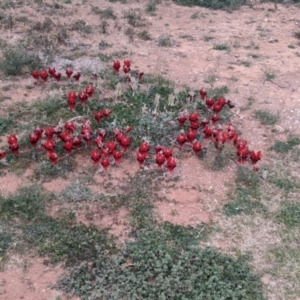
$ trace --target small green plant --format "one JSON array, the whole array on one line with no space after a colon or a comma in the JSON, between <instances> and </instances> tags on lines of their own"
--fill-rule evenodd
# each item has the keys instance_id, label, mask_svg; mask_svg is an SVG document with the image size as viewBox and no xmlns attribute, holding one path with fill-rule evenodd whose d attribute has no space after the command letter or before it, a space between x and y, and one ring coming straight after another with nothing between
<instances>
[{"instance_id":1,"label":"small green plant","mask_svg":"<svg viewBox=\"0 0 300 300\"><path fill-rule=\"evenodd\" d=\"M246 105L243 106L239 109L244 110L249 110L252 106L255 101L255 100L252 96L248 98L247 97L247 101Z\"/></svg>"},{"instance_id":2,"label":"small green plant","mask_svg":"<svg viewBox=\"0 0 300 300\"><path fill-rule=\"evenodd\" d=\"M107 21L103 20L100 24L100 32L103 34L108 34L108 30L109 24Z\"/></svg>"},{"instance_id":3,"label":"small green plant","mask_svg":"<svg viewBox=\"0 0 300 300\"><path fill-rule=\"evenodd\" d=\"M294 202L296 203L284 203L282 208L279 214L279 219L283 221L285 225L290 227L299 226L300 224L300 203Z\"/></svg>"},{"instance_id":4,"label":"small green plant","mask_svg":"<svg viewBox=\"0 0 300 300\"><path fill-rule=\"evenodd\" d=\"M156 10L157 9L156 4L157 4L156 1L150 0L146 5L146 12L153 14Z\"/></svg>"},{"instance_id":5,"label":"small green plant","mask_svg":"<svg viewBox=\"0 0 300 300\"><path fill-rule=\"evenodd\" d=\"M142 17L140 10L136 9L130 9L124 12L124 18L127 19L129 25L136 27L143 26L143 22Z\"/></svg>"},{"instance_id":6,"label":"small green plant","mask_svg":"<svg viewBox=\"0 0 300 300\"><path fill-rule=\"evenodd\" d=\"M186 6L198 6L207 7L213 9L224 9L226 8L235 9L239 7L244 4L245 4L245 1L243 0L237 0L229 1L231 0L217 1L212 1L194 0L172 0L177 4L178 4Z\"/></svg>"},{"instance_id":7,"label":"small green plant","mask_svg":"<svg viewBox=\"0 0 300 300\"><path fill-rule=\"evenodd\" d=\"M286 142L281 141L277 140L276 140L274 144L270 149L280 153L286 153L293 149L295 146L300 145L300 138L295 136L289 136Z\"/></svg>"},{"instance_id":8,"label":"small green plant","mask_svg":"<svg viewBox=\"0 0 300 300\"><path fill-rule=\"evenodd\" d=\"M11 118L0 118L0 135L2 135L7 132L10 128L10 127L13 123L13 119Z\"/></svg>"},{"instance_id":9,"label":"small green plant","mask_svg":"<svg viewBox=\"0 0 300 300\"><path fill-rule=\"evenodd\" d=\"M294 33L294 37L300 40L300 31L298 31Z\"/></svg>"},{"instance_id":10,"label":"small green plant","mask_svg":"<svg viewBox=\"0 0 300 300\"><path fill-rule=\"evenodd\" d=\"M21 75L33 69L41 69L42 65L41 59L36 55L29 52L25 49L19 46L11 47L4 49L3 56L0 62L0 70L6 75L10 76L14 76Z\"/></svg>"},{"instance_id":11,"label":"small green plant","mask_svg":"<svg viewBox=\"0 0 300 300\"><path fill-rule=\"evenodd\" d=\"M169 47L173 46L174 42L172 40L171 35L167 34L163 34L159 36L158 41L158 45L164 47Z\"/></svg>"},{"instance_id":12,"label":"small green plant","mask_svg":"<svg viewBox=\"0 0 300 300\"><path fill-rule=\"evenodd\" d=\"M83 34L88 34L92 33L93 30L91 25L89 25L83 20L77 20L79 21L75 21L71 26L71 30L77 31Z\"/></svg>"},{"instance_id":13,"label":"small green plant","mask_svg":"<svg viewBox=\"0 0 300 300\"><path fill-rule=\"evenodd\" d=\"M203 38L203 40L207 42L214 39L214 37L210 35L205 35Z\"/></svg>"},{"instance_id":14,"label":"small green plant","mask_svg":"<svg viewBox=\"0 0 300 300\"><path fill-rule=\"evenodd\" d=\"M103 257L103 253L91 267L86 264L76 268L69 274L61 278L56 287L66 292L72 292L85 299L93 299L97 297L114 300L121 299L127 300L138 299L235 299L263 300L262 285L257 277L246 263L243 257L236 259L216 251L212 248L200 248L196 246L197 241L205 235L203 234L197 236L197 232L202 232L203 228L193 229L167 223L137 232L135 241L127 243L123 251L112 257Z\"/></svg>"},{"instance_id":15,"label":"small green plant","mask_svg":"<svg viewBox=\"0 0 300 300\"><path fill-rule=\"evenodd\" d=\"M33 220L41 218L43 216L45 207L45 202L49 196L42 192L41 188L36 185L32 185L25 187L20 187L15 194L11 194L7 196L0 195L0 219L6 220L15 217L26 220Z\"/></svg>"},{"instance_id":16,"label":"small green plant","mask_svg":"<svg viewBox=\"0 0 300 300\"><path fill-rule=\"evenodd\" d=\"M290 45L289 43L288 48L293 49L297 48L296 47L295 45L291 44Z\"/></svg>"},{"instance_id":17,"label":"small green plant","mask_svg":"<svg viewBox=\"0 0 300 300\"><path fill-rule=\"evenodd\" d=\"M144 30L140 32L136 35L141 39L147 41L152 39L150 33L146 30Z\"/></svg>"},{"instance_id":18,"label":"small green plant","mask_svg":"<svg viewBox=\"0 0 300 300\"><path fill-rule=\"evenodd\" d=\"M274 114L266 110L256 110L254 113L255 118L259 119L260 123L264 125L273 125L277 123L279 119L279 114Z\"/></svg>"},{"instance_id":19,"label":"small green plant","mask_svg":"<svg viewBox=\"0 0 300 300\"><path fill-rule=\"evenodd\" d=\"M31 28L32 30L46 32L48 33L49 32L52 30L55 24L51 19L52 18L46 17L43 22L36 22Z\"/></svg>"},{"instance_id":20,"label":"small green plant","mask_svg":"<svg viewBox=\"0 0 300 300\"><path fill-rule=\"evenodd\" d=\"M191 19L198 19L199 17L200 12L198 11L194 12L191 16Z\"/></svg>"},{"instance_id":21,"label":"small green plant","mask_svg":"<svg viewBox=\"0 0 300 300\"><path fill-rule=\"evenodd\" d=\"M247 60L245 61L240 62L245 66L248 67L250 67L252 63L250 61Z\"/></svg>"},{"instance_id":22,"label":"small green plant","mask_svg":"<svg viewBox=\"0 0 300 300\"><path fill-rule=\"evenodd\" d=\"M224 50L229 51L230 49L229 45L227 44L214 44L213 47L214 50L222 50L220 51Z\"/></svg>"},{"instance_id":23,"label":"small green plant","mask_svg":"<svg viewBox=\"0 0 300 300\"><path fill-rule=\"evenodd\" d=\"M266 70L264 74L265 76L265 81L271 81L276 77L276 73L273 71L267 70L267 72Z\"/></svg>"},{"instance_id":24,"label":"small green plant","mask_svg":"<svg viewBox=\"0 0 300 300\"><path fill-rule=\"evenodd\" d=\"M129 37L129 41L132 42L134 39L135 32L133 28L132 27L128 27L124 32L126 36L127 35Z\"/></svg>"},{"instance_id":25,"label":"small green plant","mask_svg":"<svg viewBox=\"0 0 300 300\"><path fill-rule=\"evenodd\" d=\"M112 44L110 44L103 40L101 40L100 44L99 42L99 47L100 49L104 49L112 47Z\"/></svg>"}]
</instances>

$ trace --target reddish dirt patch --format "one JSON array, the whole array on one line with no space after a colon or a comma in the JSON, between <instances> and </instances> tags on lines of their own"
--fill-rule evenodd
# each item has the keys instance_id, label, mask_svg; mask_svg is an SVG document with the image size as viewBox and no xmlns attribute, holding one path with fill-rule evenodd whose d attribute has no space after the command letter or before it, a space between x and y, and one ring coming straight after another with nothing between
<instances>
[{"instance_id":1,"label":"reddish dirt patch","mask_svg":"<svg viewBox=\"0 0 300 300\"><path fill-rule=\"evenodd\" d=\"M4 270L0 271L1 278L0 281L0 300L31 300L35 299L44 300L55 300L59 297L63 300L77 300L80 298L63 296L62 293L50 288L55 284L59 277L63 273L63 269L59 265L53 266L47 266L43 263L43 259L34 257L34 259L30 258L22 259L22 264L20 267L20 261L16 264L11 265L9 262Z\"/></svg>"}]
</instances>

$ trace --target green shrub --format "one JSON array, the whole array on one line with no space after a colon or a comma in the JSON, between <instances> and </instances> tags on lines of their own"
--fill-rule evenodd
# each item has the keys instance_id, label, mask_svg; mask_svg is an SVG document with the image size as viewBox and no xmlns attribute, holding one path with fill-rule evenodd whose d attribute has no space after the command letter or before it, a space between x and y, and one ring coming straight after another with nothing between
<instances>
[{"instance_id":1,"label":"green shrub","mask_svg":"<svg viewBox=\"0 0 300 300\"><path fill-rule=\"evenodd\" d=\"M106 258L100 255L93 265L82 265L60 279L57 287L67 292L73 292L84 299L136 300L141 299L171 299L175 300L188 299L193 300L198 299L208 300L213 299L217 300L224 299L256 300L263 299L262 286L257 276L253 274L252 270L242 258L236 259L218 252L211 248L199 248L196 244L198 240L196 235L200 228L195 230L168 223L164 223L154 228L137 233L136 241L127 243L125 249L113 258Z\"/></svg>"},{"instance_id":2,"label":"green shrub","mask_svg":"<svg viewBox=\"0 0 300 300\"><path fill-rule=\"evenodd\" d=\"M32 220L40 218L44 215L45 206L45 202L48 196L44 193L42 191L40 187L36 185L29 186L20 187L15 194L11 194L7 196L0 195L0 218L5 219L9 219L13 217L17 217L26 220Z\"/></svg>"},{"instance_id":3,"label":"green shrub","mask_svg":"<svg viewBox=\"0 0 300 300\"><path fill-rule=\"evenodd\" d=\"M289 204L284 204L279 214L279 218L288 226L299 226L300 224L300 203L287 203Z\"/></svg>"},{"instance_id":4,"label":"green shrub","mask_svg":"<svg viewBox=\"0 0 300 300\"><path fill-rule=\"evenodd\" d=\"M42 63L40 59L37 55L29 53L26 49L19 47L11 47L4 50L2 59L0 62L0 68L2 72L6 75L10 76L14 76L21 75L34 69L38 69L42 67Z\"/></svg>"},{"instance_id":5,"label":"green shrub","mask_svg":"<svg viewBox=\"0 0 300 300\"><path fill-rule=\"evenodd\" d=\"M206 7L214 9L220 9L228 7L231 8L236 8L246 3L246 1L244 0L172 0L177 4L188 6L199 6Z\"/></svg>"}]
</instances>

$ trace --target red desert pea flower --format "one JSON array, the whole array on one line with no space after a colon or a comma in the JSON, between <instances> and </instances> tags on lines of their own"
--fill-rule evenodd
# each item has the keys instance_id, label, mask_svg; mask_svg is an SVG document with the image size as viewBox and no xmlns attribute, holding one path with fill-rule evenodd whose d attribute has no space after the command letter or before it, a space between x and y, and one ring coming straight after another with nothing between
<instances>
[{"instance_id":1,"label":"red desert pea flower","mask_svg":"<svg viewBox=\"0 0 300 300\"><path fill-rule=\"evenodd\" d=\"M115 60L114 62L113 60L113 66L114 70L116 73L120 71L119 70L121 66L120 61L119 60Z\"/></svg>"},{"instance_id":2,"label":"red desert pea flower","mask_svg":"<svg viewBox=\"0 0 300 300\"><path fill-rule=\"evenodd\" d=\"M69 79L70 79L72 74L73 74L73 69L71 68L67 68L66 70L66 74L68 78Z\"/></svg>"},{"instance_id":3,"label":"red desert pea flower","mask_svg":"<svg viewBox=\"0 0 300 300\"><path fill-rule=\"evenodd\" d=\"M76 92L74 91L69 91L68 94L67 100L69 107L70 111L71 110L75 109L76 101L77 95L76 97Z\"/></svg>"}]
</instances>

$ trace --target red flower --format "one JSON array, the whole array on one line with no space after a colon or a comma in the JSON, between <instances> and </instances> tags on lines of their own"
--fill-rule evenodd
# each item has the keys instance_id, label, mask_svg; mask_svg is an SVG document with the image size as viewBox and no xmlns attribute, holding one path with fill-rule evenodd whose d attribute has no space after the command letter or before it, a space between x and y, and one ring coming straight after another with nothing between
<instances>
[{"instance_id":1,"label":"red flower","mask_svg":"<svg viewBox=\"0 0 300 300\"><path fill-rule=\"evenodd\" d=\"M88 98L88 96L86 92L84 91L80 91L78 95L81 102L81 104L87 103L86 102Z\"/></svg>"},{"instance_id":2,"label":"red flower","mask_svg":"<svg viewBox=\"0 0 300 300\"><path fill-rule=\"evenodd\" d=\"M58 81L60 81L61 77L61 73L59 72L55 74L54 75L55 79Z\"/></svg>"},{"instance_id":3,"label":"red flower","mask_svg":"<svg viewBox=\"0 0 300 300\"><path fill-rule=\"evenodd\" d=\"M148 142L142 142L139 147L139 151L143 153L146 153L150 150L150 146Z\"/></svg>"},{"instance_id":4,"label":"red flower","mask_svg":"<svg viewBox=\"0 0 300 300\"><path fill-rule=\"evenodd\" d=\"M173 150L169 148L165 147L163 149L163 153L166 159L167 158L168 158L172 156Z\"/></svg>"},{"instance_id":5,"label":"red flower","mask_svg":"<svg viewBox=\"0 0 300 300\"><path fill-rule=\"evenodd\" d=\"M196 137L197 134L197 130L191 128L188 132L187 135L188 140L191 144L193 142Z\"/></svg>"},{"instance_id":6,"label":"red flower","mask_svg":"<svg viewBox=\"0 0 300 300\"><path fill-rule=\"evenodd\" d=\"M88 96L88 97L92 97L94 92L94 88L92 84L85 87L87 88L85 89L86 93Z\"/></svg>"},{"instance_id":7,"label":"red flower","mask_svg":"<svg viewBox=\"0 0 300 300\"><path fill-rule=\"evenodd\" d=\"M113 150L113 153L112 153L116 163L120 163L122 156L123 156L123 152L121 151L119 151Z\"/></svg>"},{"instance_id":8,"label":"red flower","mask_svg":"<svg viewBox=\"0 0 300 300\"><path fill-rule=\"evenodd\" d=\"M41 78L44 82L47 82L48 75L47 70L43 70L39 72L41 73L39 74Z\"/></svg>"},{"instance_id":9,"label":"red flower","mask_svg":"<svg viewBox=\"0 0 300 300\"><path fill-rule=\"evenodd\" d=\"M130 68L131 64L130 60L124 60L124 66L128 66L126 67Z\"/></svg>"},{"instance_id":10,"label":"red flower","mask_svg":"<svg viewBox=\"0 0 300 300\"><path fill-rule=\"evenodd\" d=\"M59 156L53 151L49 151L48 150L47 155L53 164L56 164L59 158Z\"/></svg>"},{"instance_id":11,"label":"red flower","mask_svg":"<svg viewBox=\"0 0 300 300\"><path fill-rule=\"evenodd\" d=\"M33 78L36 80L38 80L40 75L39 71L37 70L33 70L32 73Z\"/></svg>"},{"instance_id":12,"label":"red flower","mask_svg":"<svg viewBox=\"0 0 300 300\"><path fill-rule=\"evenodd\" d=\"M131 141L130 137L128 137L124 135L122 135L120 139L120 143L122 146L125 152L126 151L127 151L130 145Z\"/></svg>"},{"instance_id":13,"label":"red flower","mask_svg":"<svg viewBox=\"0 0 300 300\"><path fill-rule=\"evenodd\" d=\"M159 168L161 168L165 161L165 155L164 157L163 153L159 152L156 154L156 163L157 163Z\"/></svg>"},{"instance_id":14,"label":"red flower","mask_svg":"<svg viewBox=\"0 0 300 300\"><path fill-rule=\"evenodd\" d=\"M219 119L219 114L216 113L212 115L211 119L214 125Z\"/></svg>"},{"instance_id":15,"label":"red flower","mask_svg":"<svg viewBox=\"0 0 300 300\"><path fill-rule=\"evenodd\" d=\"M32 144L34 147L35 147L37 143L40 138L39 134L38 134L35 132L31 133L29 136L29 140Z\"/></svg>"},{"instance_id":16,"label":"red flower","mask_svg":"<svg viewBox=\"0 0 300 300\"><path fill-rule=\"evenodd\" d=\"M250 152L250 157L252 164L256 164L261 158L261 151L256 152L256 153L253 151Z\"/></svg>"},{"instance_id":17,"label":"red flower","mask_svg":"<svg viewBox=\"0 0 300 300\"><path fill-rule=\"evenodd\" d=\"M119 70L121 66L120 61L116 60L117 61L113 61L113 66L114 70L116 73L120 71Z\"/></svg>"},{"instance_id":18,"label":"red flower","mask_svg":"<svg viewBox=\"0 0 300 300\"><path fill-rule=\"evenodd\" d=\"M213 106L215 102L214 99L210 98L206 98L205 102L208 109L211 109Z\"/></svg>"},{"instance_id":19,"label":"red flower","mask_svg":"<svg viewBox=\"0 0 300 300\"><path fill-rule=\"evenodd\" d=\"M69 91L68 94L67 103L68 101L69 109L71 110L75 109L76 101L77 95L76 97L76 92L74 91Z\"/></svg>"},{"instance_id":20,"label":"red flower","mask_svg":"<svg viewBox=\"0 0 300 300\"><path fill-rule=\"evenodd\" d=\"M137 151L136 154L137 159L140 165L143 165L145 160L147 157L147 152L143 152Z\"/></svg>"},{"instance_id":21,"label":"red flower","mask_svg":"<svg viewBox=\"0 0 300 300\"><path fill-rule=\"evenodd\" d=\"M7 150L0 150L0 160L5 158L5 156L7 152Z\"/></svg>"},{"instance_id":22,"label":"red flower","mask_svg":"<svg viewBox=\"0 0 300 300\"><path fill-rule=\"evenodd\" d=\"M103 157L101 160L101 164L103 167L105 171L106 171L109 165L110 164L109 159L108 157Z\"/></svg>"},{"instance_id":23,"label":"red flower","mask_svg":"<svg viewBox=\"0 0 300 300\"><path fill-rule=\"evenodd\" d=\"M90 158L91 156L91 158L94 162L94 164L97 164L99 161L101 157L101 153L100 151L96 149L92 149L91 154Z\"/></svg>"},{"instance_id":24,"label":"red flower","mask_svg":"<svg viewBox=\"0 0 300 300\"><path fill-rule=\"evenodd\" d=\"M176 166L176 161L174 157L169 157L167 160L167 167L170 172L172 172Z\"/></svg>"},{"instance_id":25,"label":"red flower","mask_svg":"<svg viewBox=\"0 0 300 300\"><path fill-rule=\"evenodd\" d=\"M64 125L66 130L70 133L73 133L75 129L75 123L67 121Z\"/></svg>"},{"instance_id":26,"label":"red flower","mask_svg":"<svg viewBox=\"0 0 300 300\"><path fill-rule=\"evenodd\" d=\"M144 74L144 72L140 72L139 70L138 75L138 80L141 80Z\"/></svg>"},{"instance_id":27,"label":"red flower","mask_svg":"<svg viewBox=\"0 0 300 300\"><path fill-rule=\"evenodd\" d=\"M180 115L177 120L178 120L180 126L183 126L185 122L188 118L188 116L186 115Z\"/></svg>"},{"instance_id":28,"label":"red flower","mask_svg":"<svg viewBox=\"0 0 300 300\"><path fill-rule=\"evenodd\" d=\"M48 71L51 77L55 77L56 69L54 67L50 67L49 66Z\"/></svg>"},{"instance_id":29,"label":"red flower","mask_svg":"<svg viewBox=\"0 0 300 300\"><path fill-rule=\"evenodd\" d=\"M77 81L79 81L81 74L82 73L78 72L74 75L73 74L73 78Z\"/></svg>"},{"instance_id":30,"label":"red flower","mask_svg":"<svg viewBox=\"0 0 300 300\"><path fill-rule=\"evenodd\" d=\"M181 148L187 140L187 135L184 133L182 133L178 135L176 139L180 146Z\"/></svg>"},{"instance_id":31,"label":"red flower","mask_svg":"<svg viewBox=\"0 0 300 300\"><path fill-rule=\"evenodd\" d=\"M189 120L192 122L198 121L198 112L191 112L189 116Z\"/></svg>"},{"instance_id":32,"label":"red flower","mask_svg":"<svg viewBox=\"0 0 300 300\"><path fill-rule=\"evenodd\" d=\"M199 141L195 140L194 140L192 144L193 145L193 149L196 154L198 153L202 150L203 146Z\"/></svg>"},{"instance_id":33,"label":"red flower","mask_svg":"<svg viewBox=\"0 0 300 300\"><path fill-rule=\"evenodd\" d=\"M73 72L73 69L71 68L67 68L66 70L66 74L68 78L69 80Z\"/></svg>"},{"instance_id":34,"label":"red flower","mask_svg":"<svg viewBox=\"0 0 300 300\"><path fill-rule=\"evenodd\" d=\"M94 112L94 116L97 122L98 124L103 116L103 112L101 109L100 111Z\"/></svg>"},{"instance_id":35,"label":"red flower","mask_svg":"<svg viewBox=\"0 0 300 300\"><path fill-rule=\"evenodd\" d=\"M203 88L201 88L199 92L200 92L200 95L201 99L204 99L207 94L206 90Z\"/></svg>"}]
</instances>

